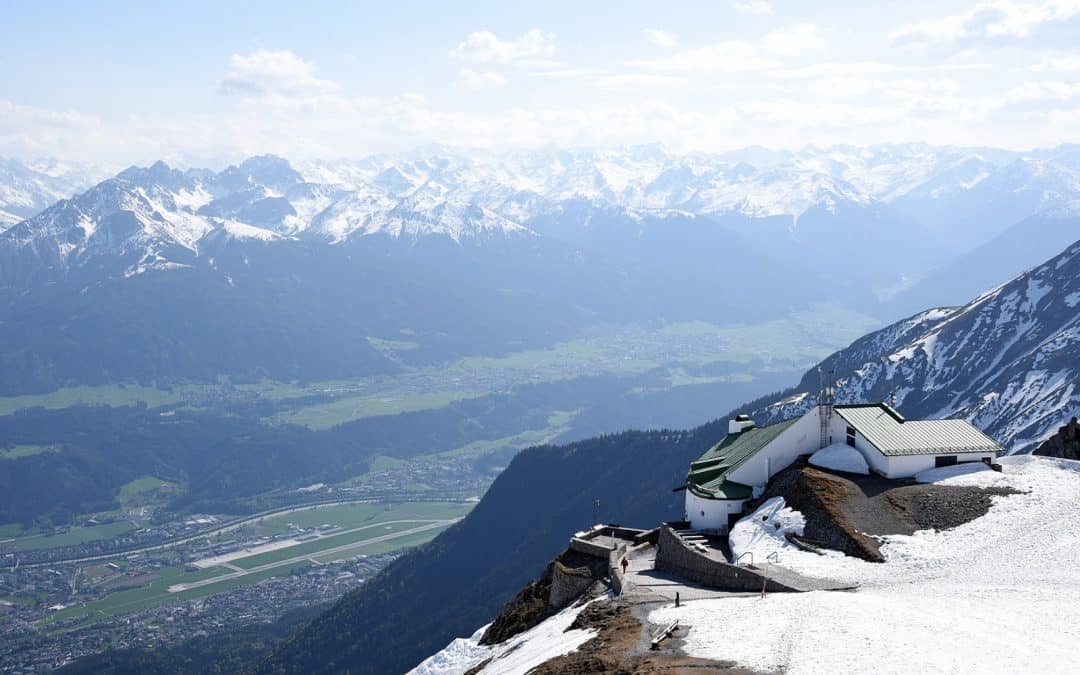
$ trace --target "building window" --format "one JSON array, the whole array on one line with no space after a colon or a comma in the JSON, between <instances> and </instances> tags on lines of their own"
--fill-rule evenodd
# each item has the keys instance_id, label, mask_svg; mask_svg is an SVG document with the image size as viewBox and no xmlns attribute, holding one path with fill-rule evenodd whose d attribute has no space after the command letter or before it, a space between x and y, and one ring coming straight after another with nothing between
<instances>
[{"instance_id":1,"label":"building window","mask_svg":"<svg viewBox=\"0 0 1080 675\"><path fill-rule=\"evenodd\" d=\"M935 467L943 467L952 466L957 464L958 460L957 456L936 456L935 459Z\"/></svg>"},{"instance_id":2,"label":"building window","mask_svg":"<svg viewBox=\"0 0 1080 675\"><path fill-rule=\"evenodd\" d=\"M846 441L847 445L852 447L856 447L855 438L855 437L850 435L846 437Z\"/></svg>"}]
</instances>

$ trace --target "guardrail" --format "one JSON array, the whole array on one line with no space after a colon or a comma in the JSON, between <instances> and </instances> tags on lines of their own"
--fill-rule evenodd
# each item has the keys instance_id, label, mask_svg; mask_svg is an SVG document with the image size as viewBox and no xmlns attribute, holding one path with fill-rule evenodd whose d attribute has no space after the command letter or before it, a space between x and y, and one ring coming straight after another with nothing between
<instances>
[{"instance_id":1,"label":"guardrail","mask_svg":"<svg viewBox=\"0 0 1080 675\"><path fill-rule=\"evenodd\" d=\"M654 632L651 637L651 650L657 650L661 642L665 639L671 636L671 634L679 628L679 621L676 619Z\"/></svg>"}]
</instances>

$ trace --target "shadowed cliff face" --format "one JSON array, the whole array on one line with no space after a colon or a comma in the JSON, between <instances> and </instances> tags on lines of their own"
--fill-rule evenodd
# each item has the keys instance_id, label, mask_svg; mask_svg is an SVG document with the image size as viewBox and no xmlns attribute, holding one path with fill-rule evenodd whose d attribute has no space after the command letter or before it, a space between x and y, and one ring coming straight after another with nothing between
<instances>
[{"instance_id":1,"label":"shadowed cliff face","mask_svg":"<svg viewBox=\"0 0 1080 675\"><path fill-rule=\"evenodd\" d=\"M1077 417L1073 417L1069 423L1061 427L1058 432L1040 445L1032 454L1074 460L1080 460L1080 424Z\"/></svg>"},{"instance_id":2,"label":"shadowed cliff face","mask_svg":"<svg viewBox=\"0 0 1080 675\"><path fill-rule=\"evenodd\" d=\"M523 451L510 463L469 516L427 545L395 561L382 574L351 593L288 640L255 668L260 673L350 672L355 673L403 673L457 637L470 635L489 621L565 546L569 535L594 523L593 500L601 500L599 519L625 525L652 524L683 514L683 495L671 489L683 482L688 464L726 434L726 420L689 431L626 432L562 446L540 446Z\"/></svg>"}]
</instances>

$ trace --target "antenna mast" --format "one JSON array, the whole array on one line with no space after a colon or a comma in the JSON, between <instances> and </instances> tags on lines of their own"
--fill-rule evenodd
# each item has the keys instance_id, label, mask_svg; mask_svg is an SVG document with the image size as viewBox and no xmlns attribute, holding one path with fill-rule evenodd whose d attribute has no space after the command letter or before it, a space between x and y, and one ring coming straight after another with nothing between
<instances>
[{"instance_id":1,"label":"antenna mast","mask_svg":"<svg viewBox=\"0 0 1080 675\"><path fill-rule=\"evenodd\" d=\"M823 448L827 446L829 442L828 432L833 410L833 401L834 393L832 379L832 371L830 371L827 380L822 368L818 366L819 382L818 405L819 410L820 434L820 441L819 448Z\"/></svg>"}]
</instances>

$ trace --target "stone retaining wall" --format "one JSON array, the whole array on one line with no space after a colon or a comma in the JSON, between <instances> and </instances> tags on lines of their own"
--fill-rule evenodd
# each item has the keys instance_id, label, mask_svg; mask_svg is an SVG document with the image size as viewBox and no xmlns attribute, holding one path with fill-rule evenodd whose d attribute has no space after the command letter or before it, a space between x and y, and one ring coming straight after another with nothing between
<instances>
[{"instance_id":1,"label":"stone retaining wall","mask_svg":"<svg viewBox=\"0 0 1080 675\"><path fill-rule=\"evenodd\" d=\"M625 544L620 546L615 551L609 551L609 574L610 584L612 589L616 595L621 595L622 591L623 574L621 567L621 563L627 553L628 548Z\"/></svg>"},{"instance_id":2,"label":"stone retaining wall","mask_svg":"<svg viewBox=\"0 0 1080 675\"><path fill-rule=\"evenodd\" d=\"M666 524L660 527L655 562L655 569L673 573L700 584L720 590L739 592L760 592L765 578L762 574L750 569L715 560L691 548ZM795 591L795 590L770 578L767 583L767 590L771 592Z\"/></svg>"},{"instance_id":3,"label":"stone retaining wall","mask_svg":"<svg viewBox=\"0 0 1080 675\"><path fill-rule=\"evenodd\" d=\"M594 543L578 537L573 537L570 542L570 548L580 553L591 556L607 560L611 551L609 547Z\"/></svg>"},{"instance_id":4,"label":"stone retaining wall","mask_svg":"<svg viewBox=\"0 0 1080 675\"><path fill-rule=\"evenodd\" d=\"M556 559L552 567L551 588L549 595L548 604L558 610L562 609L588 589L595 582L588 567L568 568Z\"/></svg>"}]
</instances>

